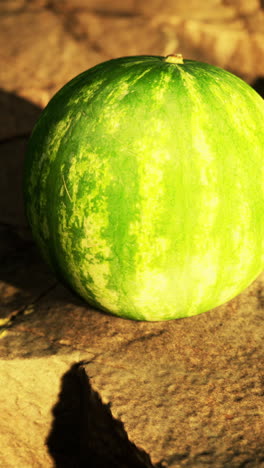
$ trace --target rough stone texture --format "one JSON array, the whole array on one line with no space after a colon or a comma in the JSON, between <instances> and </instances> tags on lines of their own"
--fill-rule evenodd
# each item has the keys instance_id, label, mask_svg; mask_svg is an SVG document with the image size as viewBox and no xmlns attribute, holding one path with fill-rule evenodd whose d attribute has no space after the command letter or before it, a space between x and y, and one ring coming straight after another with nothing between
<instances>
[{"instance_id":1,"label":"rough stone texture","mask_svg":"<svg viewBox=\"0 0 264 468\"><path fill-rule=\"evenodd\" d=\"M183 466L194 467L214 466L219 467L264 466L264 380L263 363L264 359L263 344L264 335L263 320L263 306L258 298L263 288L263 277L245 293L228 305L198 317L193 320L183 320L177 323L157 324L150 330L145 329L119 346L115 352L109 351L95 358L85 367L91 386L100 396L104 404L110 404L111 413L115 419L123 422L130 441L150 455L153 464L163 461L164 466L175 467Z\"/></svg>"},{"instance_id":2,"label":"rough stone texture","mask_svg":"<svg viewBox=\"0 0 264 468\"><path fill-rule=\"evenodd\" d=\"M2 67L0 79L0 87L25 97L43 107L50 98L64 83L77 74L101 61L122 55L145 54L163 55L181 51L186 57L204 60L231 70L251 81L259 76L263 76L264 48L264 13L259 0L208 0L204 2L193 0L189 2L168 0L126 1L115 0L110 3L106 0L4 0L0 5L1 22L0 37L0 44Z\"/></svg>"},{"instance_id":3,"label":"rough stone texture","mask_svg":"<svg viewBox=\"0 0 264 468\"><path fill-rule=\"evenodd\" d=\"M256 468L264 466L264 426L263 321L263 287L264 279L263 274L247 291L226 305L196 317L163 323L132 322L104 314L88 308L76 297L59 285L36 302L30 313L22 314L10 323L0 341L2 383L4 390L0 404L5 415L1 423L2 435L1 446L7 443L8 451L1 454L3 466L17 466L18 447L22 447L21 461L34 452L41 466L50 466L44 447L44 433L48 440L48 451L55 460L66 459L100 460L101 464L92 466L129 466L112 462L120 459L113 447L118 446L146 459L144 466L148 467L148 455L155 466L194 466L235 467L247 466ZM55 410L52 427L50 411L58 393L59 377L72 362L87 361L84 365L88 379L81 390L77 374L72 381L76 388L71 397L70 389L65 389L63 397L57 403L58 414ZM66 443L71 433L61 422L61 414L70 418L69 426L76 416L76 406L71 399L76 399L84 418L77 423L80 436L82 451L74 438L71 445ZM5 465L6 455L15 457L12 465ZM124 448L128 443L126 438L137 447ZM10 424L15 413L17 422L14 426ZM86 389L87 393L80 404L81 395ZM23 430L27 418L28 431ZM16 451L12 441L16 439Z\"/></svg>"},{"instance_id":4,"label":"rough stone texture","mask_svg":"<svg viewBox=\"0 0 264 468\"><path fill-rule=\"evenodd\" d=\"M23 159L27 140L40 111L57 89L72 77L100 61L119 55L148 53L163 54L181 50L186 56L211 62L229 69L250 80L259 77L255 88L263 94L263 2L255 0L210 0L206 1L135 0L88 0L6 0L0 3L0 48L1 52L0 93L0 367L1 382L0 403L0 466L6 468L51 467L70 468L82 466L94 468L192 467L255 468L264 467L264 406L263 343L264 279L263 274L240 296L222 307L196 317L163 323L132 322L107 315L86 306L83 301L59 284L43 263L31 238L24 215L22 196L22 177Z\"/></svg>"},{"instance_id":5,"label":"rough stone texture","mask_svg":"<svg viewBox=\"0 0 264 468\"><path fill-rule=\"evenodd\" d=\"M1 383L0 402L1 417L0 428L0 467L5 468L46 468L54 466L54 460L45 446L49 428L52 427L54 416L51 409L55 404L60 391L60 376L67 373L69 368L74 360L80 361L80 353L72 352L70 357L52 354L52 356L32 359L0 360ZM73 443L69 447L65 447L64 451L68 450L67 462L70 464L61 465L61 468L78 467L78 451ZM74 385L69 389L73 392L72 401L73 410L71 416L72 430L75 430L75 420L78 415L78 393ZM75 448L75 453L71 454Z\"/></svg>"},{"instance_id":6,"label":"rough stone texture","mask_svg":"<svg viewBox=\"0 0 264 468\"><path fill-rule=\"evenodd\" d=\"M35 458L39 456L40 466L49 466L47 452L59 466L67 466L65 460L84 460L88 466L157 467L205 466L237 468L243 466L258 468L264 466L264 404L263 341L264 337L263 316L264 305L263 296L264 276L262 275L244 293L224 306L196 317L161 323L131 322L90 309L77 297L59 285L37 299L28 312L22 313L7 324L0 343L2 383L5 389L0 406L4 409L8 400L8 408L2 423L4 438L2 443L8 444L8 451L1 454L3 460L14 451L15 462L18 456L11 441L15 438L17 447L23 446L22 460L35 451ZM76 390L71 394L71 387L63 389L56 406L52 426L50 412L58 392L59 378L66 366L82 360L88 380L81 385L77 374L72 374L72 384ZM81 448L68 428L78 415L83 413L83 419L76 422ZM139 465L123 464L124 453L129 453L129 461L133 456ZM26 436L23 427L25 418L29 419L31 437ZM16 414L17 425L11 426L12 414ZM39 423L41 431L34 437L34 431ZM47 450L43 450L46 431ZM39 269L45 269L39 259ZM62 458L65 465L58 464ZM120 447L121 455L116 447Z\"/></svg>"}]
</instances>

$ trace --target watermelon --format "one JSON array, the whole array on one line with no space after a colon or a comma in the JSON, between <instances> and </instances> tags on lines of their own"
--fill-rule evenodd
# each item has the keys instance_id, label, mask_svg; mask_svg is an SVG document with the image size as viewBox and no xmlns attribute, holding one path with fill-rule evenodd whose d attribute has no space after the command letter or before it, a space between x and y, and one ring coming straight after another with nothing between
<instances>
[{"instance_id":1,"label":"watermelon","mask_svg":"<svg viewBox=\"0 0 264 468\"><path fill-rule=\"evenodd\" d=\"M264 263L264 101L245 81L222 69L205 63L184 59L179 55L163 56L130 56L110 60L85 71L66 84L51 100L42 113L30 137L25 162L24 188L26 213L34 237L44 257L59 279L92 306L121 317L137 320L158 321L193 316L209 310L228 301L239 294L262 272Z\"/></svg>"}]
</instances>

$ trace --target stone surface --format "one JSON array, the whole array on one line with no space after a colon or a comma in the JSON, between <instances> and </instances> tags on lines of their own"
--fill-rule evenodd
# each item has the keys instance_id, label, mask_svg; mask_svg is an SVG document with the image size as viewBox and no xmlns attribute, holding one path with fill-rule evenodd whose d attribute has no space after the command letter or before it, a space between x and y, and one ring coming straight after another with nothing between
<instances>
[{"instance_id":1,"label":"stone surface","mask_svg":"<svg viewBox=\"0 0 264 468\"><path fill-rule=\"evenodd\" d=\"M4 386L11 385L13 392L7 399L13 411L15 396L19 390L17 416L19 424L6 431L7 420L4 427L5 443L12 434L22 446L25 442L19 419L27 416L34 428L36 405L40 415L37 421L43 425L41 435L46 430L47 447L41 446L39 436L28 441L24 450L27 455L36 448L42 464L48 453L55 461L61 459L100 460L101 466L132 466L118 464L128 450L147 468L149 458L154 467L209 466L238 468L246 465L253 468L264 466L264 404L263 341L264 337L263 316L264 305L263 296L264 276L262 275L242 294L228 304L196 317L161 323L133 322L101 313L86 306L80 299L59 284L36 300L29 313L22 313L7 325L0 341L1 365ZM71 447L62 442L71 435L60 428L61 415L54 414L53 423L47 418L57 394L61 374L56 366L72 365L74 353L87 376L87 382L80 385L78 375L74 376L73 383L78 390L71 396L78 401L83 418L78 423L82 451L74 440ZM59 396L56 407L64 408L63 419L70 411L70 421L76 419L76 409L68 408L71 398L66 388L64 397ZM33 387L32 379L39 379L33 407L31 403ZM115 445L121 444L121 456L116 453ZM5 412L7 419L11 420L11 412ZM52 390L46 391L46 386L52 386ZM41 393L41 382L44 386Z\"/></svg>"},{"instance_id":2,"label":"stone surface","mask_svg":"<svg viewBox=\"0 0 264 468\"><path fill-rule=\"evenodd\" d=\"M74 37L67 30L64 18L52 12L46 8L40 8L35 10L24 9L15 15L11 14L2 16L1 23L0 44L2 59L2 67L0 81L0 86L7 91L14 92L42 107L46 105L51 96L64 84L77 74L107 57L102 52L101 56L91 48L86 46L85 41ZM18 23L20 34L17 34Z\"/></svg>"},{"instance_id":3,"label":"stone surface","mask_svg":"<svg viewBox=\"0 0 264 468\"><path fill-rule=\"evenodd\" d=\"M0 40L2 67L0 78L0 86L6 90L20 95L43 107L57 90L66 82L77 74L101 61L122 55L145 54L163 55L181 51L185 57L208 61L228 69L250 81L263 75L264 51L264 13L259 0L210 0L203 2L196 0L189 2L168 0L164 1L159 0L140 2L138 0L123 2L116 0L110 4L105 0L96 1L72 0L38 0L30 1L6 0L0 4L1 19ZM16 31L19 23L19 35Z\"/></svg>"},{"instance_id":4,"label":"stone surface","mask_svg":"<svg viewBox=\"0 0 264 468\"><path fill-rule=\"evenodd\" d=\"M51 467L132 468L169 467L258 468L264 466L264 408L263 341L264 279L263 274L240 296L222 307L196 317L163 323L133 322L104 314L88 307L82 300L59 284L44 264L32 240L24 214L22 190L23 159L27 141L34 123L52 95L70 78L101 61L120 55L147 53L161 55L181 50L188 57L208 61L227 68L251 81L258 77L256 89L263 94L263 2L255 0L211 0L202 3L198 0L188 2L168 0L138 1L100 0L6 0L0 3L0 44L1 48L0 97L0 367L1 382L0 403L0 466L6 468Z\"/></svg>"},{"instance_id":5,"label":"stone surface","mask_svg":"<svg viewBox=\"0 0 264 468\"><path fill-rule=\"evenodd\" d=\"M4 468L25 468L54 467L54 459L49 452L46 442L49 430L52 426L54 417L51 409L55 404L60 391L60 376L67 373L73 362L80 360L80 353L72 352L70 356L53 356L31 359L0 360L1 383L0 402L1 419L0 426L0 442L1 446L0 457L0 466ZM64 464L65 468L78 466L78 449L72 443L70 448L65 447L64 452L68 450L67 459L71 464ZM78 395L72 397L73 407L73 415L71 412L72 429L75 429L74 421L78 415ZM74 386L71 391L77 391ZM73 448L75 448L75 454L72 454Z\"/></svg>"},{"instance_id":6,"label":"stone surface","mask_svg":"<svg viewBox=\"0 0 264 468\"><path fill-rule=\"evenodd\" d=\"M16 316L22 313L30 313L33 309L35 301L39 300L46 292L52 290L57 283L41 260L33 242L19 236L13 227L0 224L0 294L1 298L0 307L0 326L13 321Z\"/></svg>"},{"instance_id":7,"label":"stone surface","mask_svg":"<svg viewBox=\"0 0 264 468\"><path fill-rule=\"evenodd\" d=\"M176 468L180 466L197 467L212 466L217 467L234 467L248 466L257 468L264 465L264 378L263 367L264 357L263 344L264 334L261 299L257 299L263 287L263 277L245 293L228 305L194 319L166 324L156 324L154 329L138 333L115 351L110 350L95 358L85 367L92 389L99 394L103 404L110 405L112 416L123 423L130 441L149 454L154 465L163 462L164 466Z\"/></svg>"}]
</instances>

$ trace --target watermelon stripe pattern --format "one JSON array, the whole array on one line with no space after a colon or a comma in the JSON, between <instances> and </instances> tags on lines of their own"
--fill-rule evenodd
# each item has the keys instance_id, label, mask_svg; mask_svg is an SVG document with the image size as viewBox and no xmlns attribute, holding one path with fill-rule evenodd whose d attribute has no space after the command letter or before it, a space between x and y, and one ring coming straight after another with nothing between
<instances>
[{"instance_id":1,"label":"watermelon stripe pattern","mask_svg":"<svg viewBox=\"0 0 264 468\"><path fill-rule=\"evenodd\" d=\"M98 65L74 78L57 93L44 110L31 135L26 156L24 184L26 212L34 236L43 255L60 279L72 288L91 305L120 316L137 320L167 320L199 314L226 302L241 292L262 272L264 263L264 168L263 164L264 130L264 102L251 87L227 71L199 62L188 60L178 63L154 55L115 59Z\"/></svg>"}]
</instances>

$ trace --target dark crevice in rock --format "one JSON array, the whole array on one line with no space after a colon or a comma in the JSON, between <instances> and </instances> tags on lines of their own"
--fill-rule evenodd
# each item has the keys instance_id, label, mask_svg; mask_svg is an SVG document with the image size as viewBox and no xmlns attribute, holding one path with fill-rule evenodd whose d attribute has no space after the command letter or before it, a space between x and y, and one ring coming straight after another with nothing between
<instances>
[{"instance_id":1,"label":"dark crevice in rock","mask_svg":"<svg viewBox=\"0 0 264 468\"><path fill-rule=\"evenodd\" d=\"M29 138L31 133L29 132L25 132L27 133L15 134L10 136L6 138L1 138L0 143L1 144L5 144L9 143L14 142L21 139L27 139Z\"/></svg>"},{"instance_id":2,"label":"dark crevice in rock","mask_svg":"<svg viewBox=\"0 0 264 468\"><path fill-rule=\"evenodd\" d=\"M98 8L90 10L92 11L90 12L99 16L113 18L137 18L141 18L142 16L142 14L138 14L137 12L120 10L107 10Z\"/></svg>"},{"instance_id":3,"label":"dark crevice in rock","mask_svg":"<svg viewBox=\"0 0 264 468\"><path fill-rule=\"evenodd\" d=\"M32 237L28 227L23 227L0 222L0 281L7 285L11 284L11 293L2 298L1 307L5 310L4 321L0 329L2 331L12 327L21 321L24 317L33 311L36 304L53 290L58 284L56 278L52 277L42 260ZM12 287L18 288L12 292Z\"/></svg>"},{"instance_id":4,"label":"dark crevice in rock","mask_svg":"<svg viewBox=\"0 0 264 468\"><path fill-rule=\"evenodd\" d=\"M252 85L255 90L264 98L264 78L259 78L252 84L254 85Z\"/></svg>"},{"instance_id":5,"label":"dark crevice in rock","mask_svg":"<svg viewBox=\"0 0 264 468\"><path fill-rule=\"evenodd\" d=\"M153 468L153 465L148 454L134 445L129 439L122 422L114 418L111 412L110 405L103 403L100 396L92 387L84 368L80 366L79 373L82 384L82 390L84 425L84 429L81 440L81 466L90 466L96 468L103 468L107 466L115 468Z\"/></svg>"},{"instance_id":6,"label":"dark crevice in rock","mask_svg":"<svg viewBox=\"0 0 264 468\"><path fill-rule=\"evenodd\" d=\"M18 310L13 311L10 315L7 322L2 326L0 326L0 334L4 331L13 327L20 321L24 318L24 316L29 314L34 313L34 306L42 299L52 291L57 286L58 282L54 282L51 286L43 291L30 303L26 304Z\"/></svg>"},{"instance_id":7,"label":"dark crevice in rock","mask_svg":"<svg viewBox=\"0 0 264 468\"><path fill-rule=\"evenodd\" d=\"M142 342L156 338L166 333L166 330L162 329L155 333L148 333L146 334L126 342L126 347L130 345L138 342Z\"/></svg>"},{"instance_id":8,"label":"dark crevice in rock","mask_svg":"<svg viewBox=\"0 0 264 468\"><path fill-rule=\"evenodd\" d=\"M133 444L129 439L122 422L114 418L111 413L110 405L103 403L98 393L93 389L83 366L84 362L73 365L63 377L58 401L53 409L53 424L46 441L49 452L53 459L56 468L68 468L72 467L89 468L154 468L148 454Z\"/></svg>"}]
</instances>

